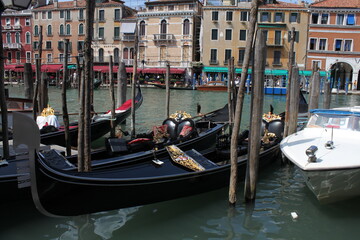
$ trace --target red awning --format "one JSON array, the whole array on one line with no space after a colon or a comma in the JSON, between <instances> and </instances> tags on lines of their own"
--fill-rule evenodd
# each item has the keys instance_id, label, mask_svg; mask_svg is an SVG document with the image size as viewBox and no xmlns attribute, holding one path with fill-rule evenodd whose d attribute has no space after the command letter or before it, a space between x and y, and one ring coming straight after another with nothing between
<instances>
[{"instance_id":1,"label":"red awning","mask_svg":"<svg viewBox=\"0 0 360 240\"><path fill-rule=\"evenodd\" d=\"M4 65L4 70L9 70L13 71L17 66L18 65Z\"/></svg>"},{"instance_id":2,"label":"red awning","mask_svg":"<svg viewBox=\"0 0 360 240\"><path fill-rule=\"evenodd\" d=\"M41 68L41 72L51 72L53 73L58 71L64 66L61 64L45 64L47 65L42 65Z\"/></svg>"},{"instance_id":3,"label":"red awning","mask_svg":"<svg viewBox=\"0 0 360 240\"><path fill-rule=\"evenodd\" d=\"M94 66L93 69L94 71L101 72L109 72L109 66Z\"/></svg>"}]
</instances>

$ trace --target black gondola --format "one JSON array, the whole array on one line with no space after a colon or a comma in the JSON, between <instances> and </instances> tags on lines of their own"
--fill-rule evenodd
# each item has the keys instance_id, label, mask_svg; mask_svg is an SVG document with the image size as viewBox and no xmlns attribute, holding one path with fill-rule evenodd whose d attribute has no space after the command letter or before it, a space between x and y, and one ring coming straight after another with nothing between
<instances>
[{"instance_id":1,"label":"black gondola","mask_svg":"<svg viewBox=\"0 0 360 240\"><path fill-rule=\"evenodd\" d=\"M69 164L65 158L54 152L46 154L40 154L30 163L32 171L32 193L34 202L40 212L46 215L69 216L85 214L147 204L189 196L214 190L228 185L230 173L230 161L217 156L216 151L205 151L204 155L194 150L187 151L185 155L177 153L175 148L175 154L170 154L160 159L161 165L149 160L126 163L106 169L85 173L76 172L76 166ZM260 167L274 161L279 155L279 141L274 141L260 152ZM245 150L238 159L239 178L243 178L246 168L247 156ZM190 156L194 161L190 161L195 167L190 169L171 160L172 156L179 161L188 161ZM245 142L240 148L248 148ZM173 146L168 146L171 150Z\"/></svg>"},{"instance_id":2,"label":"black gondola","mask_svg":"<svg viewBox=\"0 0 360 240\"><path fill-rule=\"evenodd\" d=\"M110 132L111 128L111 122L109 119L111 118L111 114L108 113L104 114L95 115L91 124L91 142L101 137ZM48 145L54 144L55 145L65 146L65 134L64 129L62 126L61 128L56 130L57 131L43 132L41 134L41 143ZM124 121L131 113L131 99L129 99L121 106L115 111L115 125L117 125ZM70 124L69 132L71 141L71 146L77 146L78 126L77 128L78 123L76 122ZM143 95L139 86L137 95L135 98L135 109L138 109L141 105L143 101Z\"/></svg>"}]
</instances>

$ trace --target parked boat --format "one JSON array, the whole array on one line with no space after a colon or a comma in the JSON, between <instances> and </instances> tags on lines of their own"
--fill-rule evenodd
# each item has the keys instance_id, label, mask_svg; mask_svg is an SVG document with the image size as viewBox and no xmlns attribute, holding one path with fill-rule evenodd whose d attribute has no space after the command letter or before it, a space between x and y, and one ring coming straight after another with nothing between
<instances>
[{"instance_id":1,"label":"parked boat","mask_svg":"<svg viewBox=\"0 0 360 240\"><path fill-rule=\"evenodd\" d=\"M230 161L219 155L217 150L207 148L202 154L192 149L184 152L178 147L171 145L166 147L167 153L163 158L128 162L111 166L113 167L89 172L78 172L75 164L69 164L68 160L55 152L39 153L35 160L31 161L32 194L35 205L44 215L52 215L71 216L141 205L194 195L214 190L229 185ZM275 136L272 142L265 142L260 153L259 167L263 167L276 159L279 153L279 142ZM244 178L247 161L247 150L241 152L238 161L239 178ZM247 149L247 142L244 137L238 147ZM227 139L225 146L230 144L228 137ZM222 139L222 146L224 146L224 139Z\"/></svg>"},{"instance_id":2,"label":"parked boat","mask_svg":"<svg viewBox=\"0 0 360 240\"><path fill-rule=\"evenodd\" d=\"M111 129L111 124L110 120L111 116L111 112L109 110L107 113L95 115L91 124L91 142L103 136L108 133ZM55 131L45 132L47 131L42 131L41 136L41 143L48 145L54 144L55 145L65 146L65 136L64 127L62 126L58 129L51 128ZM125 120L131 113L131 104L132 100L130 99L123 104L115 110L115 125L119 124ZM73 122L75 123L70 123L70 127L69 131L71 142L71 146L77 146L78 126L78 122ZM135 98L135 109L138 109L141 105L143 101L143 97L139 86L137 95Z\"/></svg>"},{"instance_id":3,"label":"parked boat","mask_svg":"<svg viewBox=\"0 0 360 240\"><path fill-rule=\"evenodd\" d=\"M208 83L203 85L199 85L197 86L197 90L204 91L227 91L227 85L225 85L225 82L221 81L209 81Z\"/></svg>"},{"instance_id":4,"label":"parked boat","mask_svg":"<svg viewBox=\"0 0 360 240\"><path fill-rule=\"evenodd\" d=\"M311 111L311 117L304 129L283 139L280 145L282 153L300 169L307 185L321 203L328 203L335 202L355 197L360 195L360 162L358 159L358 143L360 139L360 107L352 107L327 110L317 109Z\"/></svg>"},{"instance_id":5,"label":"parked boat","mask_svg":"<svg viewBox=\"0 0 360 240\"><path fill-rule=\"evenodd\" d=\"M164 125L170 125L169 130L169 137L160 138L158 133L155 138L148 133L140 134L134 139L130 139L126 140L117 138L112 138L108 139L107 148L92 152L92 167L93 171L111 168L118 165L130 164L134 162L150 162L155 158L162 158L168 155L165 146L175 144L185 150L195 149L201 151L208 149L215 149L216 138L228 124L222 121L227 121L227 104L224 107L210 113L199 116L199 120L195 121L189 120L176 122L174 119L168 119L164 121ZM16 156L16 159L9 159L7 165L3 165L0 169L0 188L8 194L0 199L0 203L12 200L29 198L29 182L30 184L28 161L28 155L23 156ZM31 136L38 133L38 129L34 130L35 134L24 131L32 128L25 126L25 130L20 132L26 136ZM72 164L77 164L77 155L72 156L66 158ZM23 116L23 119L18 121L23 122L27 120L29 123L34 121ZM14 144L20 140L26 139L23 137L18 137L18 141L14 139ZM170 134L178 134L177 138L171 138ZM193 131L188 131L190 126L194 126ZM184 128L183 136L180 136ZM185 135L185 129L189 133Z\"/></svg>"}]
</instances>

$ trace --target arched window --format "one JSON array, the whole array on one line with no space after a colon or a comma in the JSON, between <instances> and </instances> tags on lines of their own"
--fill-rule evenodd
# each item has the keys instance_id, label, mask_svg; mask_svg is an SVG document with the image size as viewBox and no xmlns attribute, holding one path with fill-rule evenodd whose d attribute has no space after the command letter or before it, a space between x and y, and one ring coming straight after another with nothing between
<instances>
[{"instance_id":1,"label":"arched window","mask_svg":"<svg viewBox=\"0 0 360 240\"><path fill-rule=\"evenodd\" d=\"M187 19L185 19L183 23L183 35L189 35L190 33L190 21Z\"/></svg>"},{"instance_id":2,"label":"arched window","mask_svg":"<svg viewBox=\"0 0 360 240\"><path fill-rule=\"evenodd\" d=\"M35 25L34 30L34 36L38 36L39 34L39 26L37 25Z\"/></svg>"},{"instance_id":3,"label":"arched window","mask_svg":"<svg viewBox=\"0 0 360 240\"><path fill-rule=\"evenodd\" d=\"M79 25L78 34L80 35L84 34L84 25L82 24Z\"/></svg>"},{"instance_id":4,"label":"arched window","mask_svg":"<svg viewBox=\"0 0 360 240\"><path fill-rule=\"evenodd\" d=\"M17 32L15 34L15 41L16 43L20 43L20 34L21 33Z\"/></svg>"},{"instance_id":5,"label":"arched window","mask_svg":"<svg viewBox=\"0 0 360 240\"><path fill-rule=\"evenodd\" d=\"M166 20L162 20L161 23L160 33L162 34L166 34L167 32L167 24Z\"/></svg>"},{"instance_id":6,"label":"arched window","mask_svg":"<svg viewBox=\"0 0 360 240\"><path fill-rule=\"evenodd\" d=\"M99 62L104 62L104 51L101 47L99 50Z\"/></svg>"},{"instance_id":7,"label":"arched window","mask_svg":"<svg viewBox=\"0 0 360 240\"><path fill-rule=\"evenodd\" d=\"M114 51L114 61L115 63L119 63L120 61L119 49L117 48L115 48Z\"/></svg>"},{"instance_id":8,"label":"arched window","mask_svg":"<svg viewBox=\"0 0 360 240\"><path fill-rule=\"evenodd\" d=\"M123 51L123 59L129 59L129 53L128 48L124 48Z\"/></svg>"},{"instance_id":9,"label":"arched window","mask_svg":"<svg viewBox=\"0 0 360 240\"><path fill-rule=\"evenodd\" d=\"M50 25L48 25L47 30L47 35L51 36L52 34L52 26Z\"/></svg>"},{"instance_id":10,"label":"arched window","mask_svg":"<svg viewBox=\"0 0 360 240\"><path fill-rule=\"evenodd\" d=\"M59 28L59 33L60 35L64 35L64 26L62 23Z\"/></svg>"},{"instance_id":11,"label":"arched window","mask_svg":"<svg viewBox=\"0 0 360 240\"><path fill-rule=\"evenodd\" d=\"M71 35L71 28L70 24L67 24L66 27L66 35Z\"/></svg>"},{"instance_id":12,"label":"arched window","mask_svg":"<svg viewBox=\"0 0 360 240\"><path fill-rule=\"evenodd\" d=\"M129 59L134 59L134 48L130 48L130 55Z\"/></svg>"},{"instance_id":13,"label":"arched window","mask_svg":"<svg viewBox=\"0 0 360 240\"><path fill-rule=\"evenodd\" d=\"M25 39L26 37L25 42L26 40L26 44L30 44L31 42L31 36L30 32L26 32Z\"/></svg>"},{"instance_id":14,"label":"arched window","mask_svg":"<svg viewBox=\"0 0 360 240\"><path fill-rule=\"evenodd\" d=\"M141 21L140 23L140 27L139 34L141 36L145 36L145 21Z\"/></svg>"},{"instance_id":15,"label":"arched window","mask_svg":"<svg viewBox=\"0 0 360 240\"><path fill-rule=\"evenodd\" d=\"M6 41L7 43L11 43L11 33L7 32L9 33L6 33Z\"/></svg>"}]
</instances>

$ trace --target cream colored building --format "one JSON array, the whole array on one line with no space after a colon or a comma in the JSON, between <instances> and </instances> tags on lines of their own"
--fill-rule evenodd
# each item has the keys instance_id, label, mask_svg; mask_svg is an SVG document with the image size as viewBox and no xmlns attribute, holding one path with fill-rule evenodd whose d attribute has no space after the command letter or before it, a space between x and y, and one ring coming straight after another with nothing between
<instances>
[{"instance_id":1,"label":"cream colored building","mask_svg":"<svg viewBox=\"0 0 360 240\"><path fill-rule=\"evenodd\" d=\"M159 0L159 1L145 2L146 8L138 12L137 16L139 32L139 57L140 63L139 67L148 68L164 68L169 61L171 68L178 68L184 70L189 78L192 74L193 64L200 60L200 48L199 39L200 33L202 4L195 0Z\"/></svg>"},{"instance_id":2,"label":"cream colored building","mask_svg":"<svg viewBox=\"0 0 360 240\"><path fill-rule=\"evenodd\" d=\"M63 63L64 59L64 40L69 38L70 46L70 54L69 63L75 63L75 56L81 56L83 51L85 36L86 0L77 0L62 2L55 0L46 5L37 7L33 9L33 24L34 28L33 35L33 58L38 57L39 41L39 30L41 25L43 28L43 46L42 63L52 64ZM115 0L97 0L95 12L94 35L92 45L94 52L94 64L108 64L110 55L113 56L115 64L123 59L127 65L132 65L134 57L127 53L133 52L134 46L134 33L136 20L134 16L136 12L132 9L125 6L123 1Z\"/></svg>"},{"instance_id":3,"label":"cream colored building","mask_svg":"<svg viewBox=\"0 0 360 240\"><path fill-rule=\"evenodd\" d=\"M250 16L251 1L245 1L238 2L235 6L203 6L203 19L202 58L204 70L208 75L212 75L212 80L216 77L221 78L221 75L226 75L228 65L228 61L231 57L235 58L236 73L240 73L244 57L246 43L248 38L248 28ZM306 56L308 17L307 8L303 5L274 1L259 7L258 18L258 28L266 30L267 39L267 67L268 71L277 75L285 75L288 68L289 51L290 47L289 38L289 33L293 27L295 28L296 38L294 46L295 56L295 60L300 69L305 69Z\"/></svg>"}]
</instances>

